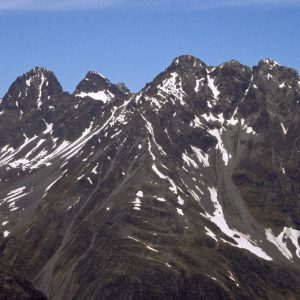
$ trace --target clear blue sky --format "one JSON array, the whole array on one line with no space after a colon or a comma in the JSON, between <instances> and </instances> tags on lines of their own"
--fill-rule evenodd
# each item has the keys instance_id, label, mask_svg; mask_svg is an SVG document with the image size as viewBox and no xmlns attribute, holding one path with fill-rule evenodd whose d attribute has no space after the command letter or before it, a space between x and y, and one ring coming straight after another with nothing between
<instances>
[{"instance_id":1,"label":"clear blue sky","mask_svg":"<svg viewBox=\"0 0 300 300\"><path fill-rule=\"evenodd\" d=\"M198 0L141 0L137 2L133 0L54 0L50 1L38 0L0 0L0 97L4 95L11 83L20 75L37 66L42 66L54 71L64 89L71 92L89 70L95 70L103 74L113 82L125 82L131 90L137 91L172 62L174 57L184 54L193 54L210 65L217 65L234 58L252 67L262 58L270 57L282 64L300 70L300 0L260 0L214 0L210 1Z\"/></svg>"}]
</instances>

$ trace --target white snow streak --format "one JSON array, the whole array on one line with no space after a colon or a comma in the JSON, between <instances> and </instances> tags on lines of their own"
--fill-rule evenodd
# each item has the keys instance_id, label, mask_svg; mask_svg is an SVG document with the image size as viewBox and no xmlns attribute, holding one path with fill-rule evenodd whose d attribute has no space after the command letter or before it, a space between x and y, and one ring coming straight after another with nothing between
<instances>
[{"instance_id":1,"label":"white snow streak","mask_svg":"<svg viewBox=\"0 0 300 300\"><path fill-rule=\"evenodd\" d=\"M165 198L159 197L156 198L156 199L161 202L166 202Z\"/></svg>"},{"instance_id":2,"label":"white snow streak","mask_svg":"<svg viewBox=\"0 0 300 300\"><path fill-rule=\"evenodd\" d=\"M159 251L148 245L146 247L150 250L155 252L159 252Z\"/></svg>"},{"instance_id":3,"label":"white snow streak","mask_svg":"<svg viewBox=\"0 0 300 300\"><path fill-rule=\"evenodd\" d=\"M141 199L144 195L142 191L138 191L136 194L136 198L133 202L132 200L132 204L134 204L134 208L132 209L139 210L140 210L141 206L141 202L140 197Z\"/></svg>"},{"instance_id":4,"label":"white snow streak","mask_svg":"<svg viewBox=\"0 0 300 300\"><path fill-rule=\"evenodd\" d=\"M211 90L213 94L214 100L218 100L218 99L220 92L214 82L216 80L209 75L209 73L211 72L207 71L207 77L208 85Z\"/></svg>"},{"instance_id":5,"label":"white snow streak","mask_svg":"<svg viewBox=\"0 0 300 300\"><path fill-rule=\"evenodd\" d=\"M158 94L164 97L167 96L172 95L179 100L181 105L185 105L185 101L184 103L183 98L187 94L183 91L181 79L176 72L172 72L174 73L171 73L169 78L164 79L162 83L157 87L159 91L161 91L166 94L165 95L161 95L161 93Z\"/></svg>"},{"instance_id":6,"label":"white snow streak","mask_svg":"<svg viewBox=\"0 0 300 300\"><path fill-rule=\"evenodd\" d=\"M94 168L93 167L92 173L97 174L97 172L98 162Z\"/></svg>"},{"instance_id":7,"label":"white snow streak","mask_svg":"<svg viewBox=\"0 0 300 300\"><path fill-rule=\"evenodd\" d=\"M171 187L169 188L174 194L178 194L178 188L175 183L170 177L166 176L158 170L158 169L154 163L152 166L153 171L159 176L159 178L163 179L168 180L171 185Z\"/></svg>"},{"instance_id":8,"label":"white snow streak","mask_svg":"<svg viewBox=\"0 0 300 300\"><path fill-rule=\"evenodd\" d=\"M191 147L193 151L196 155L199 161L203 166L208 167L209 167L209 158L208 154L204 154L204 152L200 149L196 147L192 146Z\"/></svg>"},{"instance_id":9,"label":"white snow streak","mask_svg":"<svg viewBox=\"0 0 300 300\"><path fill-rule=\"evenodd\" d=\"M285 135L287 134L288 129L286 129L286 128L282 122L281 121L281 126L282 130Z\"/></svg>"},{"instance_id":10,"label":"white snow streak","mask_svg":"<svg viewBox=\"0 0 300 300\"><path fill-rule=\"evenodd\" d=\"M222 207L218 201L217 196L217 190L214 188L208 188L210 193L211 200L213 203L215 210L212 215L206 212L205 211L205 216L219 227L222 232L236 241L237 245L229 243L232 245L239 248L246 249L258 256L266 260L272 260L272 258L265 253L262 249L256 246L256 242L252 240L250 236L242 233L234 229L230 229L225 219Z\"/></svg>"},{"instance_id":11,"label":"white snow streak","mask_svg":"<svg viewBox=\"0 0 300 300\"><path fill-rule=\"evenodd\" d=\"M177 213L180 215L184 216L184 214L182 210L183 209L177 208Z\"/></svg>"},{"instance_id":12,"label":"white snow streak","mask_svg":"<svg viewBox=\"0 0 300 300\"><path fill-rule=\"evenodd\" d=\"M41 84L39 86L39 93L37 101L37 104L39 111L42 104L41 98L42 96L42 90L45 80L44 74L42 72L41 77L42 77L41 80Z\"/></svg>"},{"instance_id":13,"label":"white snow streak","mask_svg":"<svg viewBox=\"0 0 300 300\"><path fill-rule=\"evenodd\" d=\"M104 90L106 91L90 92L89 93L81 92L75 95L82 98L87 97L89 97L93 99L99 101L103 101L101 102L106 103L108 102L114 98L114 95L108 90Z\"/></svg>"},{"instance_id":14,"label":"white snow streak","mask_svg":"<svg viewBox=\"0 0 300 300\"><path fill-rule=\"evenodd\" d=\"M299 259L300 257L300 247L298 241L298 240L300 236L300 231L296 230L292 228L284 227L283 231L277 236L277 237L273 234L271 229L266 229L265 233L268 240L275 245L278 249L287 259L292 260L293 260L293 255L287 245L287 241L290 240L290 241L293 245L295 248L296 255Z\"/></svg>"},{"instance_id":15,"label":"white snow streak","mask_svg":"<svg viewBox=\"0 0 300 300\"><path fill-rule=\"evenodd\" d=\"M238 108L236 108L230 120L227 121L227 124L230 125L234 126L237 125L237 124L239 120L237 119L235 119L236 113L237 115Z\"/></svg>"},{"instance_id":16,"label":"white snow streak","mask_svg":"<svg viewBox=\"0 0 300 300\"><path fill-rule=\"evenodd\" d=\"M186 164L190 167L191 164L193 167L198 169L198 167L197 163L186 154L184 153L182 153L182 158Z\"/></svg>"},{"instance_id":17,"label":"white snow streak","mask_svg":"<svg viewBox=\"0 0 300 300\"><path fill-rule=\"evenodd\" d=\"M60 176L56 179L45 189L45 194L44 192L43 199L47 194L47 192L51 189L54 184L62 178L67 171L66 169L62 174L61 176Z\"/></svg>"},{"instance_id":18,"label":"white snow streak","mask_svg":"<svg viewBox=\"0 0 300 300\"><path fill-rule=\"evenodd\" d=\"M207 227L205 225L206 234L212 238L217 242L218 242L218 241L215 234Z\"/></svg>"},{"instance_id":19,"label":"white snow streak","mask_svg":"<svg viewBox=\"0 0 300 300\"><path fill-rule=\"evenodd\" d=\"M158 149L161 153L162 154L166 156L167 155L165 151L163 149L157 142L155 138L154 131L151 123L142 115L141 116L146 123L146 127L148 131L150 134L152 140L157 147Z\"/></svg>"},{"instance_id":20,"label":"white snow streak","mask_svg":"<svg viewBox=\"0 0 300 300\"><path fill-rule=\"evenodd\" d=\"M229 160L230 156L225 148L221 137L221 133L220 130L216 129L209 130L207 131L217 139L218 143L217 143L215 148L220 150L221 154L222 154L222 158L224 162L224 163L227 167Z\"/></svg>"}]
</instances>

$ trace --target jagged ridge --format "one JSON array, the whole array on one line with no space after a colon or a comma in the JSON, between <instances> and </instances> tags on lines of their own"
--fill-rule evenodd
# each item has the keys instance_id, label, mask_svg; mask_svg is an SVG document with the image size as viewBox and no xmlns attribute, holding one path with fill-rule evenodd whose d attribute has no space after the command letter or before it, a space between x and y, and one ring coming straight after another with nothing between
<instances>
[{"instance_id":1,"label":"jagged ridge","mask_svg":"<svg viewBox=\"0 0 300 300\"><path fill-rule=\"evenodd\" d=\"M251 68L234 61L212 68L193 56L183 56L175 59L169 67L137 94L129 94L100 75L90 71L73 94L64 93L58 85L48 92L54 95L50 102L38 101L48 95L40 80L32 88L36 90L28 99L28 113L20 114L17 109L8 109L7 103L21 102L21 98L14 98L9 90L0 107L1 148L0 159L1 182L0 211L3 224L3 254L16 268L25 273L52 299L95 298L117 297L139 299L176 298L247 299L251 297L265 299L299 298L299 167L299 77L296 71L283 67L268 59ZM24 79L14 83L14 95L24 94Z\"/></svg>"}]
</instances>

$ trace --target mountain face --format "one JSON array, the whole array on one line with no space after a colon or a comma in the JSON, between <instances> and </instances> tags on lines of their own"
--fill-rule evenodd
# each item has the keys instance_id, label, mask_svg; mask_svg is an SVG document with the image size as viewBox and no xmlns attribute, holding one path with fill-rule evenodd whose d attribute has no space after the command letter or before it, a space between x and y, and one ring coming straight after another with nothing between
<instances>
[{"instance_id":1,"label":"mountain face","mask_svg":"<svg viewBox=\"0 0 300 300\"><path fill-rule=\"evenodd\" d=\"M1 260L0 263L0 299L3 300L45 300L47 299L45 295L35 289L33 285L29 281L25 279L17 273L11 267Z\"/></svg>"},{"instance_id":2,"label":"mountain face","mask_svg":"<svg viewBox=\"0 0 300 300\"><path fill-rule=\"evenodd\" d=\"M297 72L268 59L251 68L234 60L212 68L193 56L182 56L175 59L170 66L137 94L132 94L123 84L113 84L97 72L89 72L72 94L64 92L54 74L38 67L16 79L0 103L0 219L2 226L1 249L2 257L28 278L51 299L300 299L300 105L300 79Z\"/></svg>"}]
</instances>

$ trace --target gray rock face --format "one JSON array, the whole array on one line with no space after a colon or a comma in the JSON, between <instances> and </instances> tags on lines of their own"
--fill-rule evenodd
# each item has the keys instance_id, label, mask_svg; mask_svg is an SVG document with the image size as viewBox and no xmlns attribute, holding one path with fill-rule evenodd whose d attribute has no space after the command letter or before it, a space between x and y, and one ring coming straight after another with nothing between
<instances>
[{"instance_id":1,"label":"gray rock face","mask_svg":"<svg viewBox=\"0 0 300 300\"><path fill-rule=\"evenodd\" d=\"M7 299L14 300L47 300L46 296L34 288L34 287L29 281L25 279L17 273L8 265L1 260L0 263L0 299L7 300Z\"/></svg>"},{"instance_id":2,"label":"gray rock face","mask_svg":"<svg viewBox=\"0 0 300 300\"><path fill-rule=\"evenodd\" d=\"M132 94L127 90L111 83L99 73L89 72L73 94L63 92L53 73L40 69L34 70L17 79L0 104L0 220L2 224L1 253L16 269L25 274L51 299L296 299L300 298L300 230L299 207L300 188L299 123L300 80L296 71L284 67L267 58L251 69L234 60L211 68L194 56L182 56L175 59L170 66L137 94Z\"/></svg>"}]
</instances>

